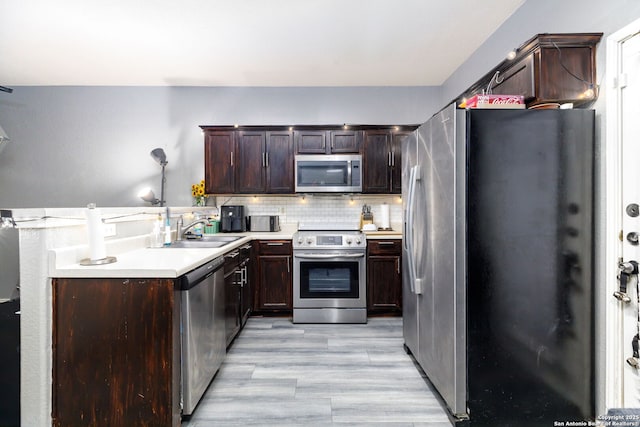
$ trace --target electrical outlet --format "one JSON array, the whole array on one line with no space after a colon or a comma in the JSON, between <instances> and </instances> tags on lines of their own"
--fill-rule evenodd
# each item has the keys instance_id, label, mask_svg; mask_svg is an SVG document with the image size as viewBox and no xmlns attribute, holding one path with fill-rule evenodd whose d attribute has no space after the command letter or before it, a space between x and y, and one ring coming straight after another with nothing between
<instances>
[{"instance_id":1,"label":"electrical outlet","mask_svg":"<svg viewBox=\"0 0 640 427\"><path fill-rule=\"evenodd\" d=\"M114 223L105 223L103 224L104 232L104 236L106 237L115 236L116 234L116 224Z\"/></svg>"}]
</instances>

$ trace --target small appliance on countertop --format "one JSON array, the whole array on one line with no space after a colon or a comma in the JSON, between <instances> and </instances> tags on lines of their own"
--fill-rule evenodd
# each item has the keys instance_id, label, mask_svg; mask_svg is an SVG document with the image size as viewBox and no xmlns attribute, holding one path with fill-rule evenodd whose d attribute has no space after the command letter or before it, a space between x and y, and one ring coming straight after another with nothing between
<instances>
[{"instance_id":1,"label":"small appliance on countertop","mask_svg":"<svg viewBox=\"0 0 640 427\"><path fill-rule=\"evenodd\" d=\"M220 206L220 232L246 232L246 223L244 206L240 205Z\"/></svg>"},{"instance_id":2,"label":"small appliance on countertop","mask_svg":"<svg viewBox=\"0 0 640 427\"><path fill-rule=\"evenodd\" d=\"M281 230L279 220L279 216L275 215L252 215L247 217L247 230L254 232L256 231L261 232L277 232Z\"/></svg>"}]
</instances>

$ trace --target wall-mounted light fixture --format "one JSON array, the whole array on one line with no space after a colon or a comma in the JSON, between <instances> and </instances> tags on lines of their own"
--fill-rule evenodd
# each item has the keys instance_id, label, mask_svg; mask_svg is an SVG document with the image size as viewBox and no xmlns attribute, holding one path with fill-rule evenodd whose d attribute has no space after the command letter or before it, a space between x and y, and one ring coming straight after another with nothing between
<instances>
[{"instance_id":1,"label":"wall-mounted light fixture","mask_svg":"<svg viewBox=\"0 0 640 427\"><path fill-rule=\"evenodd\" d=\"M138 196L139 197L143 200L150 203L155 206L156 205L160 203L160 200L156 198L154 193L151 188L147 187L139 191Z\"/></svg>"},{"instance_id":2,"label":"wall-mounted light fixture","mask_svg":"<svg viewBox=\"0 0 640 427\"><path fill-rule=\"evenodd\" d=\"M150 203L153 205L159 204L162 208L165 203L165 182L166 184L165 168L168 163L166 159L166 154L162 148L157 148L152 150L150 154L153 159L162 167L161 180L161 195L160 200L156 198L153 192L150 188L146 188L142 190L138 193L138 197L142 198L145 201Z\"/></svg>"}]
</instances>

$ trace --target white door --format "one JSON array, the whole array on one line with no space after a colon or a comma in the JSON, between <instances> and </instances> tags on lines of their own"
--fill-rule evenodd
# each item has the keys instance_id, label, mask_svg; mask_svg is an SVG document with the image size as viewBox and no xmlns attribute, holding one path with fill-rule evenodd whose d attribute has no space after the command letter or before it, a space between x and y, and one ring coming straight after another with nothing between
<instances>
[{"instance_id":1,"label":"white door","mask_svg":"<svg viewBox=\"0 0 640 427\"><path fill-rule=\"evenodd\" d=\"M640 246L638 242L640 231L640 116L640 20L608 38L608 48L607 71L611 70L611 94L607 94L607 136L606 145L607 165L607 257L607 292L605 296L607 345L606 356L605 402L607 409L613 407L640 408L640 369L632 366L628 361L634 362L632 343L635 335L640 331L638 322L639 298L637 290L637 273L623 277L629 279L627 293L630 301L620 301L612 296L615 289L619 290L620 280L616 280L616 275L620 276L617 265L621 262L640 261Z\"/></svg>"}]
</instances>

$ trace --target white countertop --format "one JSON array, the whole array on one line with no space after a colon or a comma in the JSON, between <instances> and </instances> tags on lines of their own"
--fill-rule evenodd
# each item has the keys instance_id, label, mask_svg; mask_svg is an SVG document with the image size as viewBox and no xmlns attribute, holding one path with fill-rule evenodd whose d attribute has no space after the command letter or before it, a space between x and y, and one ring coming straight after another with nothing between
<instances>
[{"instance_id":1,"label":"white countertop","mask_svg":"<svg viewBox=\"0 0 640 427\"><path fill-rule=\"evenodd\" d=\"M107 246L107 255L116 257L117 261L110 264L86 266L80 265L81 253L86 254L87 246L55 249L49 251L49 277L79 278L176 278L211 260L254 240L263 239L267 240L292 239L293 231L289 230L278 232L223 233L228 236L241 236L243 237L226 245L222 248L174 248L170 247L156 248L151 248L140 246L141 241L146 242L145 236L122 243L119 250L116 245L111 245L113 252Z\"/></svg>"},{"instance_id":2,"label":"white countertop","mask_svg":"<svg viewBox=\"0 0 640 427\"><path fill-rule=\"evenodd\" d=\"M211 260L223 255L254 240L266 239L264 240L292 239L295 228L284 228L279 232L263 232L223 233L228 236L241 236L241 238L220 248L174 248L170 247L156 248L147 247L146 235L112 242L107 247L107 255L116 257L117 261L111 264L87 266L80 265L79 261L87 256L87 246L83 245L49 250L49 277L79 278L176 278ZM402 239L402 234L398 231L381 231L365 232L366 239Z\"/></svg>"},{"instance_id":3,"label":"white countertop","mask_svg":"<svg viewBox=\"0 0 640 427\"><path fill-rule=\"evenodd\" d=\"M381 231L363 231L363 232L368 240L375 239L381 239L379 240L388 239L402 239L402 232L394 230L383 230L385 231L379 230Z\"/></svg>"}]
</instances>

